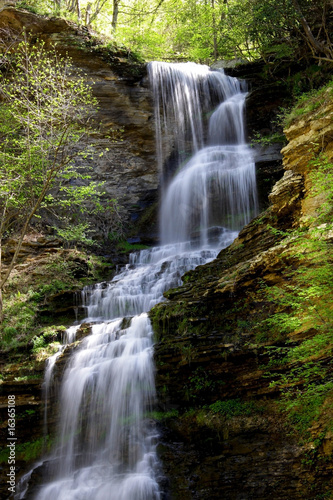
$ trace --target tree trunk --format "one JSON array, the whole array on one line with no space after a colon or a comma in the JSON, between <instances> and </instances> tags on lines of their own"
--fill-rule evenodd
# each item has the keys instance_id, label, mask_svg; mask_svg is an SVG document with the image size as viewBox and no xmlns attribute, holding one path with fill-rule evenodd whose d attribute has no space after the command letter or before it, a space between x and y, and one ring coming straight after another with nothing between
<instances>
[{"instance_id":1,"label":"tree trunk","mask_svg":"<svg viewBox=\"0 0 333 500\"><path fill-rule=\"evenodd\" d=\"M80 0L76 0L77 13L78 19L78 23L80 24L82 20L81 11Z\"/></svg>"},{"instance_id":2,"label":"tree trunk","mask_svg":"<svg viewBox=\"0 0 333 500\"><path fill-rule=\"evenodd\" d=\"M1 234L0 236L0 324L2 323L3 319L3 306L2 289L1 277L2 265L2 245Z\"/></svg>"},{"instance_id":3,"label":"tree trunk","mask_svg":"<svg viewBox=\"0 0 333 500\"><path fill-rule=\"evenodd\" d=\"M76 2L75 0L68 0L67 3L67 10L70 12L75 12Z\"/></svg>"},{"instance_id":4,"label":"tree trunk","mask_svg":"<svg viewBox=\"0 0 333 500\"><path fill-rule=\"evenodd\" d=\"M307 39L309 43L317 53L321 54L325 54L328 59L333 59L333 52L330 46L326 45L319 41L315 38L307 21L304 16L297 0L292 0L293 5L298 15Z\"/></svg>"},{"instance_id":5,"label":"tree trunk","mask_svg":"<svg viewBox=\"0 0 333 500\"><path fill-rule=\"evenodd\" d=\"M211 0L212 15L212 19L213 37L214 57L215 62L217 59L217 31L216 24L215 5L215 0Z\"/></svg>"},{"instance_id":6,"label":"tree trunk","mask_svg":"<svg viewBox=\"0 0 333 500\"><path fill-rule=\"evenodd\" d=\"M89 27L90 27L91 21L91 11L92 13L91 7L91 3L88 3L86 8L85 21L85 25Z\"/></svg>"},{"instance_id":7,"label":"tree trunk","mask_svg":"<svg viewBox=\"0 0 333 500\"><path fill-rule=\"evenodd\" d=\"M3 321L3 303L2 294L2 290L0 287L0 325Z\"/></svg>"},{"instance_id":8,"label":"tree trunk","mask_svg":"<svg viewBox=\"0 0 333 500\"><path fill-rule=\"evenodd\" d=\"M112 27L113 31L116 31L118 16L119 10L119 6L120 0L113 0L113 6L112 23Z\"/></svg>"}]
</instances>

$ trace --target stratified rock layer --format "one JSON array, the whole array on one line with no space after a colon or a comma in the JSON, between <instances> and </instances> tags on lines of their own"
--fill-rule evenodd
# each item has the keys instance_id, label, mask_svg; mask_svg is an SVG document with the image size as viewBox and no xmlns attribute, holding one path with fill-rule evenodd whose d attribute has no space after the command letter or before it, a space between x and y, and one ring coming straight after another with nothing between
<instances>
[{"instance_id":1,"label":"stratified rock layer","mask_svg":"<svg viewBox=\"0 0 333 500\"><path fill-rule=\"evenodd\" d=\"M160 452L166 477L165 488L172 499L195 499L224 498L230 500L258 500L313 499L325 494L329 499L332 488L332 437L326 426L333 416L328 397L323 406L323 416L311 429L312 442L302 442L295 431L291 433L284 415L279 412L277 403L281 394L274 381L294 368L285 362L269 371L269 346L299 345L302 341L316 335L315 329L294 331L287 335L281 330L273 339L260 324L274 312L276 304L263 293L269 286L290 286L290 271L299 269L301 252L293 238L286 238L287 231L316 228L316 215L325 195L310 197L311 173L317 167L310 161L323 151L332 160L332 123L329 118L333 102L327 100L315 114L309 114L289 127L285 132L290 143L283 149L285 174L275 185L269 197L270 207L242 230L232 245L221 252L216 260L184 275L183 286L165 293L167 301L156 306L151 312L156 338L155 354L159 405L165 416L161 428L162 441ZM325 371L326 382L331 375L329 355L316 360L318 370L312 381L316 385ZM211 411L211 405L219 401L242 408L229 414Z\"/></svg>"},{"instance_id":2,"label":"stratified rock layer","mask_svg":"<svg viewBox=\"0 0 333 500\"><path fill-rule=\"evenodd\" d=\"M284 282L286 266L298 266L297 257L287 243L281 243L284 231L307 223L321 204L320 197L310 199L307 195L310 188L309 163L315 144L332 158L333 130L330 120L333 106L329 102L316 116L310 115L290 127L286 132L289 143L284 150L285 175L273 188L268 209L249 224L229 248L221 252L217 260L185 275L184 286L166 293L168 301L156 307L151 314L156 333L156 350L157 382L159 405L164 412L179 410L179 417L168 417L161 426L161 441L159 451L163 464L165 479L161 481L167 498L178 499L224 498L230 500L313 499L332 490L332 465L330 459L333 448L332 434L327 433L322 438L321 454L324 459L316 469L302 464L312 444L300 445L296 436L290 436L275 403L280 393L270 384L271 379L263 376L267 355L265 340L258 341L254 334L256 323L269 315L272 304L264 301L260 291L262 286ZM132 220L139 218L144 208L155 200L158 183L153 139L151 96L144 83L145 70L143 66L131 63L126 55L96 48L89 33L65 21L44 19L29 13L8 8L0 11L0 25L20 31L23 26L50 45L57 42L59 51L72 57L74 66L85 71L100 105L96 118L96 134L90 138L95 154L92 162L94 179L106 181L105 189L109 197L118 199ZM3 420L1 435L6 436L7 396L13 393L17 394L18 412L22 417L17 429L23 441L42 435L41 388L43 365L38 368L39 380L26 382L14 379L21 375L20 366L13 366L12 378L2 385L1 413ZM203 407L217 401L255 402L251 412L229 418L209 415ZM248 124L255 130L261 127L261 119L273 113L270 98L276 91L271 86L259 114L251 111ZM262 149L257 158L264 166L279 161L279 151L273 150L264 158ZM56 369L56 379L60 379L67 358L75 346L71 344L59 359ZM51 428L56 422L55 400L51 398L48 424ZM321 421L313 431L314 440L321 434ZM301 332L293 341L298 342L312 332ZM259 96L253 93L249 100L257 104ZM110 151L100 158L100 151L108 146ZM78 335L84 336L90 329L86 325ZM203 413L187 411L200 406ZM282 365L278 370L282 374L288 367ZM327 414L333 411L328 401Z\"/></svg>"},{"instance_id":3,"label":"stratified rock layer","mask_svg":"<svg viewBox=\"0 0 333 500\"><path fill-rule=\"evenodd\" d=\"M85 161L93 180L104 182L105 200L116 199L123 208L123 215L127 221L135 221L140 218L145 208L157 200L158 179L155 155L155 145L152 102L150 90L142 83L146 73L145 65L135 62L127 51L100 48L89 31L62 19L53 18L49 19L9 7L0 10L0 29L11 30L16 35L22 32L23 28L35 39L43 40L47 49L55 46L60 54L71 58L74 68L79 72L83 72L88 83L92 85L93 95L98 99L99 107L94 117L94 133L87 138L85 143L78 144L78 148L83 148L90 143L92 154ZM98 221L91 220L93 227L98 227Z\"/></svg>"}]
</instances>

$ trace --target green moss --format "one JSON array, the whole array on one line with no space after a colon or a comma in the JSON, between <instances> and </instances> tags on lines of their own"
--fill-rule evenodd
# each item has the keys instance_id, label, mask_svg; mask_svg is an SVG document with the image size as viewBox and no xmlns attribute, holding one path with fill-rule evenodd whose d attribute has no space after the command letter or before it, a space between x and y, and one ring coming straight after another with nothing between
<instances>
[{"instance_id":1,"label":"green moss","mask_svg":"<svg viewBox=\"0 0 333 500\"><path fill-rule=\"evenodd\" d=\"M303 438L312 441L313 439L310 429L315 422L319 420L322 415L324 404L328 397L333 395L333 382L328 382L321 384L310 384L302 390L294 391L287 391L283 396L280 403L281 411L286 414L288 422L296 429ZM333 425L330 420L322 431L333 431Z\"/></svg>"},{"instance_id":2,"label":"green moss","mask_svg":"<svg viewBox=\"0 0 333 500\"><path fill-rule=\"evenodd\" d=\"M150 412L147 416L155 420L160 422L164 422L171 419L176 418L179 416L179 411L175 409L172 410L164 412L154 411L155 412Z\"/></svg>"},{"instance_id":3,"label":"green moss","mask_svg":"<svg viewBox=\"0 0 333 500\"><path fill-rule=\"evenodd\" d=\"M231 418L237 416L249 416L256 413L260 413L263 411L263 407L252 401L243 401L239 399L232 399L228 400L222 401L219 400L212 404L208 406L209 412L216 413L227 418Z\"/></svg>"},{"instance_id":4,"label":"green moss","mask_svg":"<svg viewBox=\"0 0 333 500\"><path fill-rule=\"evenodd\" d=\"M287 128L296 120L304 117L315 112L320 109L323 105L331 100L333 92L333 80L332 80L318 90L314 89L308 92L301 94L296 101L296 103L291 110L285 112L282 118L282 123L285 128Z\"/></svg>"},{"instance_id":5,"label":"green moss","mask_svg":"<svg viewBox=\"0 0 333 500\"><path fill-rule=\"evenodd\" d=\"M142 244L131 244L125 240L118 243L117 246L118 251L122 254L125 254L137 251L143 250L149 248L149 246Z\"/></svg>"},{"instance_id":6,"label":"green moss","mask_svg":"<svg viewBox=\"0 0 333 500\"><path fill-rule=\"evenodd\" d=\"M6 354L8 361L18 360L20 356L31 356L37 360L43 355L52 354L57 347L55 343L60 340L61 332L65 327L73 321L73 317L54 316L52 307L49 314L47 309L49 301L58 294L82 289L85 284L92 283L105 279L106 272L110 273L110 266L103 258L89 255L77 250L65 250L59 249L57 252L43 256L34 262L33 258L22 270L19 263L14 270L4 292L4 319L0 327L0 351Z\"/></svg>"}]
</instances>

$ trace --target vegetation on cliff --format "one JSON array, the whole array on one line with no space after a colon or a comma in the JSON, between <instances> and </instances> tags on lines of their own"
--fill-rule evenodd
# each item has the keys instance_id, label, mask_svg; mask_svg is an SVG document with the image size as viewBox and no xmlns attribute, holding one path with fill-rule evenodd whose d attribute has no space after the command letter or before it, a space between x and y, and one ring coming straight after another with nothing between
<instances>
[{"instance_id":1,"label":"vegetation on cliff","mask_svg":"<svg viewBox=\"0 0 333 500\"><path fill-rule=\"evenodd\" d=\"M112 266L105 260L75 249L63 249L59 247L59 240L50 241L50 247L41 244L37 253L33 247L33 235L30 235L30 249L28 244L26 249L27 255L15 267L8 281L4 296L3 322L1 328L0 347L7 363L2 365L2 380L15 376L34 375L40 376L40 369L44 371L44 362L60 344L64 329L75 321L75 293L80 291L84 285L101 280L112 273ZM20 363L19 372L14 374L10 367L14 364ZM37 365L37 375L35 370Z\"/></svg>"},{"instance_id":2,"label":"vegetation on cliff","mask_svg":"<svg viewBox=\"0 0 333 500\"><path fill-rule=\"evenodd\" d=\"M88 154L88 150L80 151L76 146L86 132L93 107L97 105L85 81L76 75L75 80L71 74L69 61L61 58L54 52L46 51L42 43L32 46L27 39L21 41L12 37L9 30L1 40L0 69L1 96L2 100L0 108L1 121L0 132L0 175L1 179L0 202L1 219L0 230L0 323L3 317L2 304L2 291L15 265L25 237L33 220L41 216L41 212L50 212L56 216L59 235L66 239L90 243L86 235L89 225L81 217L87 213L103 209L98 203L101 192L101 185L94 183L82 186L79 181L84 177L73 163L78 156L84 157ZM12 233L18 238L14 253L5 268L2 266L3 258L2 242ZM75 223L75 227L70 231L70 225Z\"/></svg>"},{"instance_id":3,"label":"vegetation on cliff","mask_svg":"<svg viewBox=\"0 0 333 500\"><path fill-rule=\"evenodd\" d=\"M234 462L228 460L229 442L235 448L245 440L250 448L255 441L255 431L264 436L269 427L272 442L279 435L277 448L286 449L287 443L295 445L294 460L302 470L304 484L286 492L286 498L330 498L331 484L327 477L333 453L332 355L333 310L332 306L333 278L332 246L333 242L333 172L331 141L332 82L324 88L303 97L285 118L290 127L285 130L289 144L283 149L286 174L275 186L270 197L271 205L240 232L239 236L231 246L221 252L216 261L185 274L183 286L165 293L167 301L154 307L150 314L156 334L155 356L158 370L157 383L161 406L167 411L171 408L178 408L177 417L168 417L167 428L172 440L194 443L202 465L213 462L223 452L229 473L238 474ZM175 488L180 489L181 474L173 470ZM249 463L244 459L242 471L251 469ZM221 495L227 491L227 486L221 486ZM256 452L246 451L253 460ZM176 453L169 444L169 453Z\"/></svg>"}]
</instances>

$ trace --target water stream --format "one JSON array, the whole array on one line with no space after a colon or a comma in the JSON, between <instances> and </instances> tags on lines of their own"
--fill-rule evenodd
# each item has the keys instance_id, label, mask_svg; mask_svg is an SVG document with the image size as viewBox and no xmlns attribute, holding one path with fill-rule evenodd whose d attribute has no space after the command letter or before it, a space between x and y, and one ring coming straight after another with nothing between
<instances>
[{"instance_id":1,"label":"water stream","mask_svg":"<svg viewBox=\"0 0 333 500\"><path fill-rule=\"evenodd\" d=\"M257 210L254 164L251 153L245 142L243 110L246 93L244 85L218 71L210 71L208 67L192 64L170 64L153 62L149 67L151 85L154 93L158 159L163 174L167 155L164 149L172 150L177 163L175 175L171 181L163 176L161 215L161 246L132 254L128 265L108 284L85 289L82 296L87 315L85 322L92 322L92 332L73 353L64 374L59 398L61 412L56 446L48 458L49 477L36 494L36 500L157 500L161 498L159 486L159 464L155 449L158 438L151 413L155 402L153 351L153 333L147 313L154 305L163 300L163 292L181 283L181 277L185 271L214 259L219 251L231 243L242 226L247 223ZM48 392L52 377L52 367L56 360L57 355L49 361L45 382ZM77 327L68 331L72 342Z\"/></svg>"}]
</instances>

